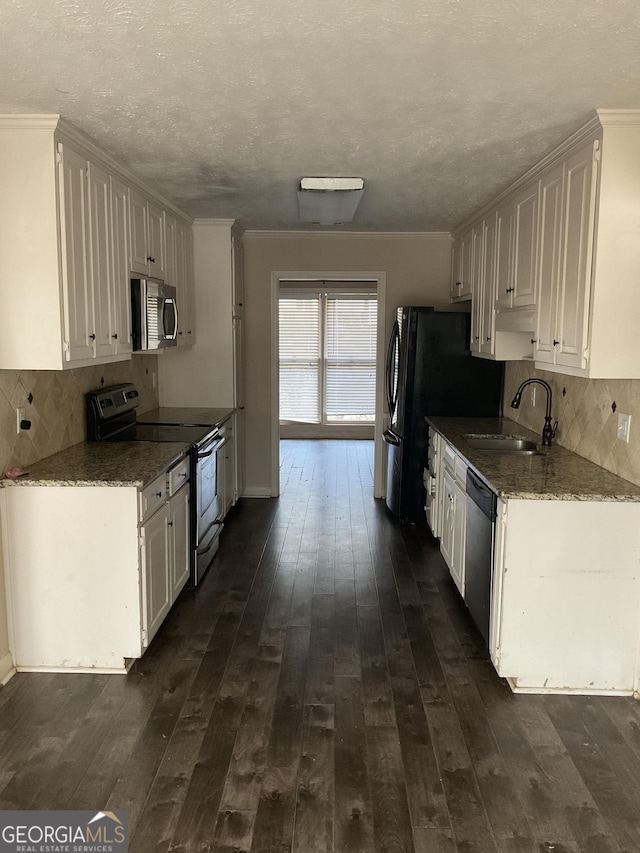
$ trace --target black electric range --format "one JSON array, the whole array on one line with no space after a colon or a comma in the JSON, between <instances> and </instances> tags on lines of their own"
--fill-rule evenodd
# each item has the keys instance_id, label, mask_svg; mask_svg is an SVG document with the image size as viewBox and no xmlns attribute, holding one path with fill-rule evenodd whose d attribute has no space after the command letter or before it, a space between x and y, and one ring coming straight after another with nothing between
<instances>
[{"instance_id":1,"label":"black electric range","mask_svg":"<svg viewBox=\"0 0 640 853\"><path fill-rule=\"evenodd\" d=\"M197 585L208 568L217 550L224 517L223 501L220 492L220 480L222 448L225 442L216 426L190 423L147 423L138 421L136 411L139 401L139 393L132 383L122 383L86 394L87 420L87 441L123 441L182 442L190 444L191 518L191 550L190 585Z\"/></svg>"}]
</instances>

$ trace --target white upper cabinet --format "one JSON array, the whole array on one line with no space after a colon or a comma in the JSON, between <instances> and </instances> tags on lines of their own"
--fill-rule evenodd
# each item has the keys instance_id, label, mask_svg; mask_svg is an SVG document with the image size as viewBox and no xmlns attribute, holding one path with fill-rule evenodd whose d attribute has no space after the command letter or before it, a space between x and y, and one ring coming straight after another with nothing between
<instances>
[{"instance_id":1,"label":"white upper cabinet","mask_svg":"<svg viewBox=\"0 0 640 853\"><path fill-rule=\"evenodd\" d=\"M564 164L559 164L540 180L540 219L537 312L534 352L535 359L540 362L553 363L555 357L557 312L559 280L563 190L565 169Z\"/></svg>"},{"instance_id":2,"label":"white upper cabinet","mask_svg":"<svg viewBox=\"0 0 640 853\"><path fill-rule=\"evenodd\" d=\"M164 210L136 191L131 189L130 194L131 235L131 272L165 281L166 271Z\"/></svg>"},{"instance_id":3,"label":"white upper cabinet","mask_svg":"<svg viewBox=\"0 0 640 853\"><path fill-rule=\"evenodd\" d=\"M89 202L87 187L88 161L67 147L60 145L58 149L59 169L59 195L62 254L62 277L64 304L64 338L63 342L65 357L69 362L93 358L95 346L94 303L91 276Z\"/></svg>"},{"instance_id":4,"label":"white upper cabinet","mask_svg":"<svg viewBox=\"0 0 640 853\"><path fill-rule=\"evenodd\" d=\"M474 235L473 229L470 229L454 243L452 251L452 264L451 297L453 301L471 298L473 290L473 257Z\"/></svg>"},{"instance_id":5,"label":"white upper cabinet","mask_svg":"<svg viewBox=\"0 0 640 853\"><path fill-rule=\"evenodd\" d=\"M591 120L529 170L483 214L485 223L497 215L496 257L493 350L474 354L498 359L533 358L540 367L557 372L593 378L640 378L640 348L637 343L640 313L640 157L640 111L599 110ZM485 233L485 259L482 265L485 291L488 264ZM474 297L484 298L482 287Z\"/></svg>"},{"instance_id":6,"label":"white upper cabinet","mask_svg":"<svg viewBox=\"0 0 640 853\"><path fill-rule=\"evenodd\" d=\"M177 288L178 320L178 347L192 346L195 342L195 338L193 326L193 316L194 312L193 303L193 267L191 261L193 251L190 226L165 211L166 276L165 282Z\"/></svg>"},{"instance_id":7,"label":"white upper cabinet","mask_svg":"<svg viewBox=\"0 0 640 853\"><path fill-rule=\"evenodd\" d=\"M499 208L498 214L500 221L500 259L495 306L497 310L527 307L533 305L535 300L535 281L538 215L538 183L531 187L527 187Z\"/></svg>"},{"instance_id":8,"label":"white upper cabinet","mask_svg":"<svg viewBox=\"0 0 640 853\"><path fill-rule=\"evenodd\" d=\"M598 141L589 144L571 156L542 179L542 184L545 188L545 208L541 213L541 227L545 229L544 243L541 247L541 263L535 351L535 359L544 365L588 371L588 355L587 338L590 271L593 243L597 171Z\"/></svg>"},{"instance_id":9,"label":"white upper cabinet","mask_svg":"<svg viewBox=\"0 0 640 853\"><path fill-rule=\"evenodd\" d=\"M113 238L113 270L111 284L111 291L114 307L114 329L112 337L116 343L117 353L132 353L130 280L130 272L129 265L130 253L129 249L130 239L129 196L128 188L115 178L111 178L111 203Z\"/></svg>"},{"instance_id":10,"label":"white upper cabinet","mask_svg":"<svg viewBox=\"0 0 640 853\"><path fill-rule=\"evenodd\" d=\"M164 209L133 188L133 178L75 129L55 115L28 116L0 116L0 183L3 203L0 209L0 294L4 315L10 319L0 339L0 369L61 369L128 359L131 353L130 278L136 253L145 252L145 274L165 277ZM153 268L148 258L156 258Z\"/></svg>"}]
</instances>

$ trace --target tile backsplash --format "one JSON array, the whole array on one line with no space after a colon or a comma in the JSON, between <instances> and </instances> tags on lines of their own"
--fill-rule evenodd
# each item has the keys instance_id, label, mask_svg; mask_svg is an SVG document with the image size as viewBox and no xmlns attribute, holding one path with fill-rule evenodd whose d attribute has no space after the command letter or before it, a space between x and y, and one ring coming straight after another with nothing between
<instances>
[{"instance_id":1,"label":"tile backsplash","mask_svg":"<svg viewBox=\"0 0 640 853\"><path fill-rule=\"evenodd\" d=\"M552 388L553 396L552 414L558 425L555 442L627 480L640 486L640 380L593 380L563 375L535 369L529 361L507 362L505 378L504 415L528 428L541 433L544 422L546 394L539 385L536 390L536 406L532 407L529 389L524 390L520 409L512 409L509 404L521 382L534 377L546 380ZM632 415L629 443L617 439L618 413Z\"/></svg>"},{"instance_id":2,"label":"tile backsplash","mask_svg":"<svg viewBox=\"0 0 640 853\"><path fill-rule=\"evenodd\" d=\"M126 381L134 381L141 394L140 412L156 407L158 403L158 391L153 386L153 375L158 373L157 356L140 354L127 361L60 371L28 371L0 370L0 476L10 467L18 466L24 468L45 457L85 440L86 422L84 394L99 387ZM16 409L19 405L25 408L25 417L32 422L31 430L17 434Z\"/></svg>"}]
</instances>

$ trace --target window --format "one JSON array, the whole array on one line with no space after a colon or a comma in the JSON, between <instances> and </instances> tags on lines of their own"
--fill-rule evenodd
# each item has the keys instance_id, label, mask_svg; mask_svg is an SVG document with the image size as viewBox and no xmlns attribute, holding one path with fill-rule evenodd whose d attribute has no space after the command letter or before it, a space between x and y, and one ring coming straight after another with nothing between
<instances>
[{"instance_id":1,"label":"window","mask_svg":"<svg viewBox=\"0 0 640 853\"><path fill-rule=\"evenodd\" d=\"M280 374L280 422L323 425L352 424L373 424L375 417L377 306L376 293L369 290L293 289L283 288L279 302Z\"/></svg>"}]
</instances>

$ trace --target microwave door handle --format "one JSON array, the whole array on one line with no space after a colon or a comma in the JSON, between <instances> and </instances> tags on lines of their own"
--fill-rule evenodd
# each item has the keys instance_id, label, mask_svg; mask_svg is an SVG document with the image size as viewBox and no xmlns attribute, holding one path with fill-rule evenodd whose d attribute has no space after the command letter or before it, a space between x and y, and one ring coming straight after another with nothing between
<instances>
[{"instance_id":1,"label":"microwave door handle","mask_svg":"<svg viewBox=\"0 0 640 853\"><path fill-rule=\"evenodd\" d=\"M172 303L173 307L174 321L174 327L173 332L171 338L172 340L176 340L178 335L178 308L176 300L172 299L167 299L168 302Z\"/></svg>"}]
</instances>

